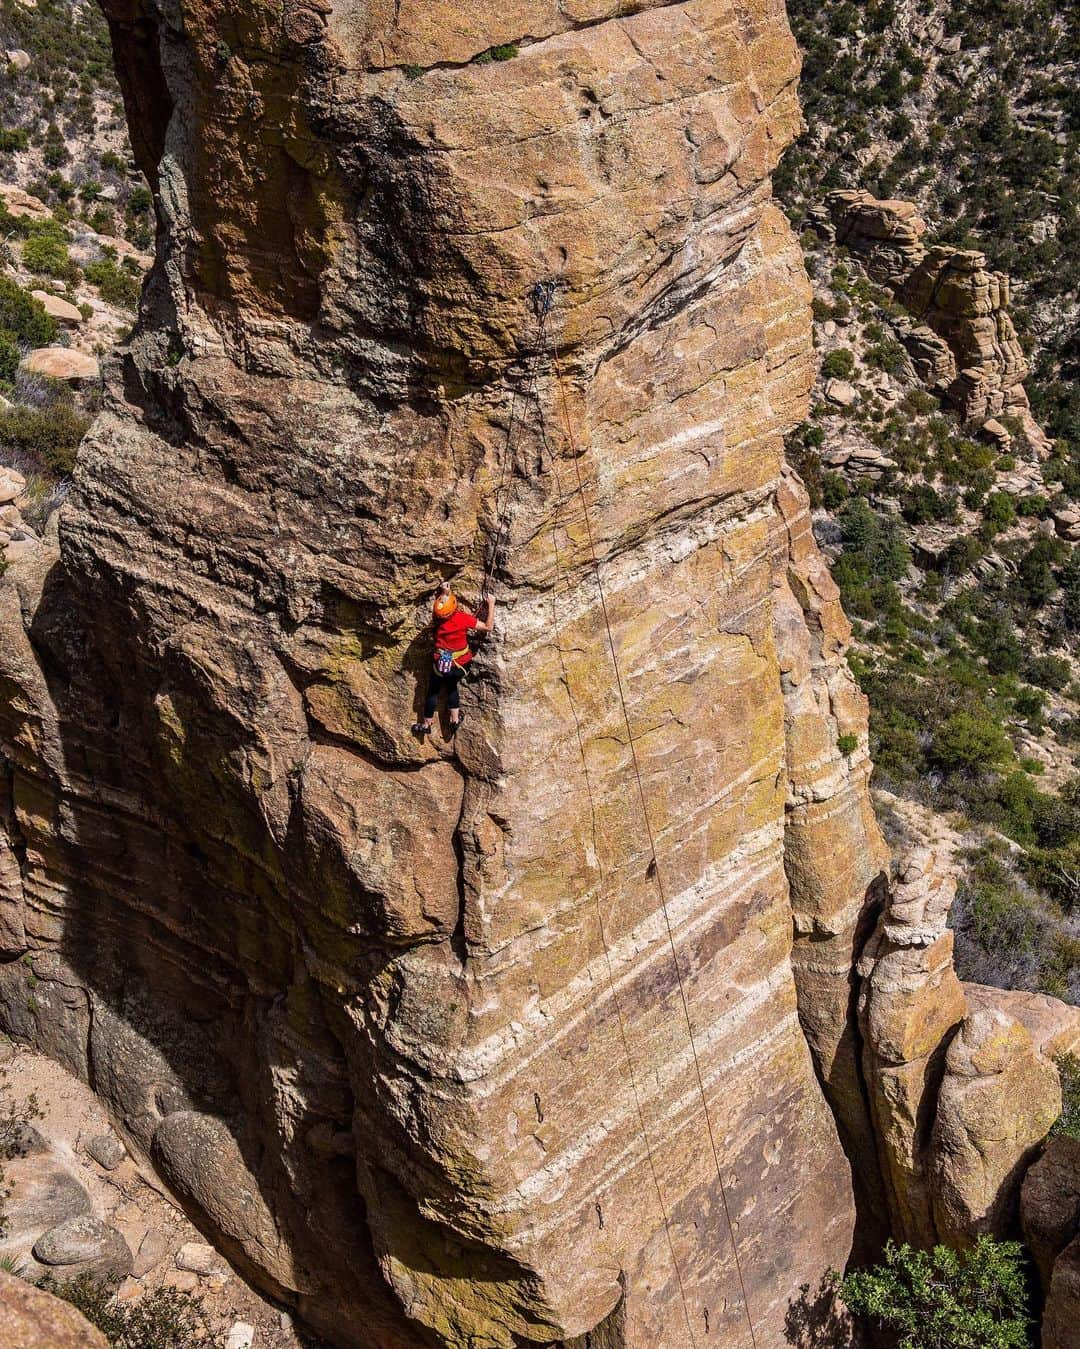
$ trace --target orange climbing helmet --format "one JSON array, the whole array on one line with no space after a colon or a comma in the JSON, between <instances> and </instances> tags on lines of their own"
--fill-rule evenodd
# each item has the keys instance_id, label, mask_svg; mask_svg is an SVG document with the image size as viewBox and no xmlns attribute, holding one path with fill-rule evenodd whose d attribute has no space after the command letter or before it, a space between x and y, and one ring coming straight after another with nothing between
<instances>
[{"instance_id":1,"label":"orange climbing helmet","mask_svg":"<svg viewBox=\"0 0 1080 1349\"><path fill-rule=\"evenodd\" d=\"M433 607L434 618L440 621L445 620L455 613L458 607L458 602L455 596L449 592L441 592L435 599Z\"/></svg>"}]
</instances>

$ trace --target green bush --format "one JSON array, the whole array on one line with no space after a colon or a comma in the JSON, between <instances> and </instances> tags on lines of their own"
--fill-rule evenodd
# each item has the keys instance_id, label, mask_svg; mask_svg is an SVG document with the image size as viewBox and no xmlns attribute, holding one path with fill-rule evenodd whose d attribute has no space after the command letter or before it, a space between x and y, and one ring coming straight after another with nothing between
<instances>
[{"instance_id":1,"label":"green bush","mask_svg":"<svg viewBox=\"0 0 1080 1349\"><path fill-rule=\"evenodd\" d=\"M1001 725L986 709L977 712L962 710L953 713L932 730L929 752L930 761L945 771L972 774L983 774L1008 762L1012 757L1012 746Z\"/></svg>"},{"instance_id":2,"label":"green bush","mask_svg":"<svg viewBox=\"0 0 1080 1349\"><path fill-rule=\"evenodd\" d=\"M1027 1310L1027 1284L1023 1248L1018 1242L999 1242L984 1236L970 1250L959 1252L939 1244L931 1253L888 1242L881 1262L870 1269L851 1273L838 1282L843 1303L856 1315L897 1334L899 1349L1027 1349L1031 1343Z\"/></svg>"},{"instance_id":3,"label":"green bush","mask_svg":"<svg viewBox=\"0 0 1080 1349\"><path fill-rule=\"evenodd\" d=\"M61 279L69 279L77 270L68 253L67 242L53 234L42 232L30 236L24 243L22 259L25 266L29 271L51 276Z\"/></svg>"},{"instance_id":4,"label":"green bush","mask_svg":"<svg viewBox=\"0 0 1080 1349\"><path fill-rule=\"evenodd\" d=\"M855 751L858 747L858 736L853 733L844 733L839 736L837 742L838 748L843 755L849 755Z\"/></svg>"},{"instance_id":5,"label":"green bush","mask_svg":"<svg viewBox=\"0 0 1080 1349\"><path fill-rule=\"evenodd\" d=\"M58 400L43 409L18 404L0 411L0 447L28 455L56 475L66 475L73 470L76 450L90 423L69 401Z\"/></svg>"},{"instance_id":6,"label":"green bush","mask_svg":"<svg viewBox=\"0 0 1080 1349\"><path fill-rule=\"evenodd\" d=\"M1061 1114L1051 1130L1052 1135L1062 1134L1080 1141L1080 1058L1072 1054L1065 1054L1056 1060L1061 1080L1063 1106Z\"/></svg>"},{"instance_id":7,"label":"green bush","mask_svg":"<svg viewBox=\"0 0 1080 1349\"><path fill-rule=\"evenodd\" d=\"M0 153L7 153L24 151L28 148L29 140L28 133L22 129L12 129L0 128Z\"/></svg>"},{"instance_id":8,"label":"green bush","mask_svg":"<svg viewBox=\"0 0 1080 1349\"><path fill-rule=\"evenodd\" d=\"M1069 684L1071 677L1071 665L1064 658L1051 655L1030 657L1024 667L1024 676L1031 683L1041 688L1057 692L1063 691Z\"/></svg>"},{"instance_id":9,"label":"green bush","mask_svg":"<svg viewBox=\"0 0 1080 1349\"><path fill-rule=\"evenodd\" d=\"M59 1281L48 1275L38 1285L70 1304L104 1335L113 1349L191 1349L196 1343L211 1349L221 1345L221 1337L212 1333L200 1298L170 1287L145 1292L136 1300L121 1304L107 1283L83 1275L71 1280Z\"/></svg>"},{"instance_id":10,"label":"green bush","mask_svg":"<svg viewBox=\"0 0 1080 1349\"><path fill-rule=\"evenodd\" d=\"M47 345L55 340L57 333L57 324L47 314L42 304L8 277L0 276L0 330L10 335L11 339L35 347Z\"/></svg>"},{"instance_id":11,"label":"green bush","mask_svg":"<svg viewBox=\"0 0 1080 1349\"><path fill-rule=\"evenodd\" d=\"M827 354L822 362L821 371L822 377L829 378L848 379L853 374L855 367L855 358L853 352L845 348L839 348Z\"/></svg>"},{"instance_id":12,"label":"green bush","mask_svg":"<svg viewBox=\"0 0 1080 1349\"><path fill-rule=\"evenodd\" d=\"M131 309L137 307L141 291L141 277L124 267L118 266L114 259L106 257L85 267L86 280L96 286L102 298L109 303Z\"/></svg>"},{"instance_id":13,"label":"green bush","mask_svg":"<svg viewBox=\"0 0 1080 1349\"><path fill-rule=\"evenodd\" d=\"M519 55L519 48L514 44L505 44L493 47L481 53L475 58L476 64L485 64L493 62L500 62L513 59Z\"/></svg>"}]
</instances>

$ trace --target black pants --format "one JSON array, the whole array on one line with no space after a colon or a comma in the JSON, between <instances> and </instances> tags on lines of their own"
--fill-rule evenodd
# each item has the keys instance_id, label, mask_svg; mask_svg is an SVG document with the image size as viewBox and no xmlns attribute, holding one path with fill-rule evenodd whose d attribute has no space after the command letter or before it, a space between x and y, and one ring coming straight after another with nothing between
<instances>
[{"instance_id":1,"label":"black pants","mask_svg":"<svg viewBox=\"0 0 1080 1349\"><path fill-rule=\"evenodd\" d=\"M454 666L448 675L442 676L433 670L424 707L424 719L434 718L439 697L444 688L448 693L447 704L450 711L460 708L459 684L465 673L464 669Z\"/></svg>"}]
</instances>

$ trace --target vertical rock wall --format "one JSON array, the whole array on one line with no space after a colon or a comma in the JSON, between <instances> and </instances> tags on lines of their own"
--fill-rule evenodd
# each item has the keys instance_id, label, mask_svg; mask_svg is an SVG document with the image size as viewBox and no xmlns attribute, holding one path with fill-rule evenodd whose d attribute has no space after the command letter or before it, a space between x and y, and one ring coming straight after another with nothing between
<instances>
[{"instance_id":1,"label":"vertical rock wall","mask_svg":"<svg viewBox=\"0 0 1080 1349\"><path fill-rule=\"evenodd\" d=\"M779 1343L800 1288L848 1258L855 1217L848 1155L876 1168L860 1067L852 966L885 861L866 795L865 708L842 661L846 627L780 439L803 414L811 376L809 292L797 244L770 198L769 174L798 126L796 53L778 0L471 4L105 0L138 153L158 193L159 246L138 332L117 364L54 541L10 569L0 588L0 738L4 747L0 1019L89 1078L127 1134L229 1256L342 1346L550 1344L594 1330L619 1346L747 1345ZM498 631L476 660L457 742L410 737L430 658L424 623L438 577L474 595L497 539ZM534 364L533 283L557 279L549 336L565 374L565 417L548 346ZM659 860L654 869L618 692L620 678ZM609 650L592 549L596 549L619 671Z\"/></svg>"}]
</instances>

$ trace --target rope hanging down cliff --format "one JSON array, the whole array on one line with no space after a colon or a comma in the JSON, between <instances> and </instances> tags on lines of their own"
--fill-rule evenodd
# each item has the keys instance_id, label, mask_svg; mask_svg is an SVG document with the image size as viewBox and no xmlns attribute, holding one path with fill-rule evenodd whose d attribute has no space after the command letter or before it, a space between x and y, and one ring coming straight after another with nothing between
<instances>
[{"instance_id":1,"label":"rope hanging down cliff","mask_svg":"<svg viewBox=\"0 0 1080 1349\"><path fill-rule=\"evenodd\" d=\"M757 1349L757 1340L749 1303L734 1221L732 1215L709 1108L685 985L675 943L663 873L659 859L631 723L624 684L615 643L583 479L579 454L573 430L564 378L556 347L553 342L551 351L552 361L567 439L573 459L578 497L580 501L588 546L590 562L595 580L606 637L616 683L616 689L626 732L632 767L645 828L650 860L646 873L653 878L662 909L667 937L689 1040L697 1085L702 1105L711 1153L713 1158L723 1210L739 1286L744 1315L753 1349ZM553 303L553 290L548 290L548 308ZM550 458L558 474L556 455L552 454ZM682 1291L682 1278L676 1262L676 1270ZM538 408L543 426L542 407L538 399ZM584 764L584 744L580 743L582 758ZM602 938L607 952L606 938L602 934ZM632 1069L627 1048L628 1066ZM641 1122L644 1133L644 1120L642 1115ZM657 1181L657 1192L660 1199L659 1185ZM666 1212L663 1220L667 1228ZM547 435L543 432L545 446ZM669 1244L672 1239L668 1231ZM664 1211L661 1197L661 1211ZM590 784L589 795L592 801ZM576 708L574 714L577 723ZM685 1309L685 1292L683 1299Z\"/></svg>"}]
</instances>

